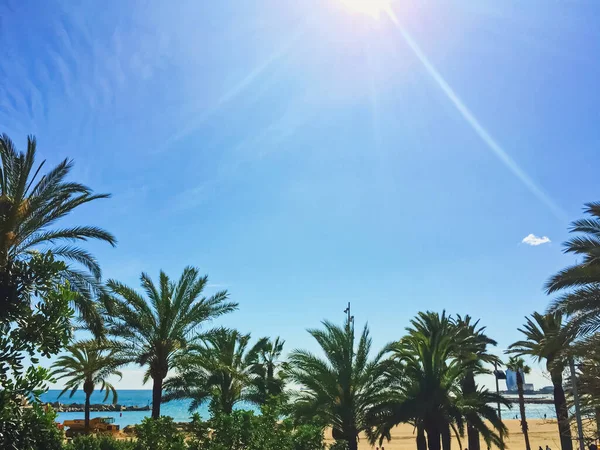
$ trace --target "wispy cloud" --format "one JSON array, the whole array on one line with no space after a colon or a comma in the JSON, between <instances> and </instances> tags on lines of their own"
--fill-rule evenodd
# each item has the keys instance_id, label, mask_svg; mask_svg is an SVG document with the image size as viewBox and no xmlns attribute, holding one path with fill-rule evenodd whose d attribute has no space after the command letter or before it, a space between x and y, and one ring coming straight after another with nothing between
<instances>
[{"instance_id":1,"label":"wispy cloud","mask_svg":"<svg viewBox=\"0 0 600 450\"><path fill-rule=\"evenodd\" d=\"M181 139L187 136L194 131L204 122L224 105L237 97L245 91L277 61L289 53L291 49L299 40L304 31L299 27L285 42L266 59L248 72L241 80L218 98L215 104L196 116L181 129L172 135L167 141L166 145L159 152L167 150L172 143Z\"/></svg>"},{"instance_id":2,"label":"wispy cloud","mask_svg":"<svg viewBox=\"0 0 600 450\"><path fill-rule=\"evenodd\" d=\"M539 237L533 234L530 234L523 238L521 242L528 245L533 246L538 246L543 244L550 243L551 241L547 236Z\"/></svg>"}]
</instances>

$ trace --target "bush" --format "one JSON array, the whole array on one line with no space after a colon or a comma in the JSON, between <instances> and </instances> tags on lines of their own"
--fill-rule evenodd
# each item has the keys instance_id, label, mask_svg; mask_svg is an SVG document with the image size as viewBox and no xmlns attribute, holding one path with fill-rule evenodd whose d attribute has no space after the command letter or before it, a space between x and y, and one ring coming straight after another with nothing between
<instances>
[{"instance_id":1,"label":"bush","mask_svg":"<svg viewBox=\"0 0 600 450\"><path fill-rule=\"evenodd\" d=\"M56 413L51 409L46 412L38 405L34 404L32 408L26 409L12 405L5 405L2 414L3 418L0 422L0 448L8 450L61 450L64 437L63 431L58 428L55 422L56 418Z\"/></svg>"},{"instance_id":2,"label":"bush","mask_svg":"<svg viewBox=\"0 0 600 450\"><path fill-rule=\"evenodd\" d=\"M73 438L73 441L65 446L65 450L136 450L136 446L134 442L130 441L120 441L115 439L111 436L103 435L86 435Z\"/></svg>"},{"instance_id":3,"label":"bush","mask_svg":"<svg viewBox=\"0 0 600 450\"><path fill-rule=\"evenodd\" d=\"M294 430L292 441L292 450L325 450L323 431L321 427L313 425L301 425Z\"/></svg>"},{"instance_id":4,"label":"bush","mask_svg":"<svg viewBox=\"0 0 600 450\"><path fill-rule=\"evenodd\" d=\"M188 447L191 450L244 450L249 448L253 436L255 432L255 417L253 412L237 410L227 414L216 412L211 419L207 421L202 421L197 415L193 418L190 430L191 437Z\"/></svg>"},{"instance_id":5,"label":"bush","mask_svg":"<svg viewBox=\"0 0 600 450\"><path fill-rule=\"evenodd\" d=\"M184 436L177 428L171 417L161 417L157 419L145 418L141 424L135 426L135 433L137 437L136 450L185 450Z\"/></svg>"},{"instance_id":6,"label":"bush","mask_svg":"<svg viewBox=\"0 0 600 450\"><path fill-rule=\"evenodd\" d=\"M213 417L207 421L202 421L198 415L194 416L190 428L190 440L188 444L188 450L324 450L323 437L323 431L321 427L310 425L302 425L295 429L291 420L281 420L278 408L266 406L262 408L261 415L256 415L250 411L234 411L230 414L225 414L218 412L213 412Z\"/></svg>"},{"instance_id":7,"label":"bush","mask_svg":"<svg viewBox=\"0 0 600 450\"><path fill-rule=\"evenodd\" d=\"M344 440L336 440L334 443L329 446L329 450L348 450L348 442Z\"/></svg>"}]
</instances>

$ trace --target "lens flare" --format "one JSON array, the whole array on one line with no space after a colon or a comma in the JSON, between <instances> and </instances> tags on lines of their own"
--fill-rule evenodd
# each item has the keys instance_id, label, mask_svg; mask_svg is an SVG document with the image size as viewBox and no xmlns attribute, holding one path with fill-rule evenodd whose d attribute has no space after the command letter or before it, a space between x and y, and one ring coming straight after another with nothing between
<instances>
[{"instance_id":1,"label":"lens flare","mask_svg":"<svg viewBox=\"0 0 600 450\"><path fill-rule=\"evenodd\" d=\"M345 7L351 11L356 13L368 15L374 18L378 18L383 13L389 13L390 9L390 5L392 0L340 0Z\"/></svg>"}]
</instances>

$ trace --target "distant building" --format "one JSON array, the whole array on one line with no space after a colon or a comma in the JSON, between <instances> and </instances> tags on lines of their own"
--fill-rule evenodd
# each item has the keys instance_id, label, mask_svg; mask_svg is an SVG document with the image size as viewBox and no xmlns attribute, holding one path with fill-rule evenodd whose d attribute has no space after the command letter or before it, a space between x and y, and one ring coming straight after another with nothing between
<instances>
[{"instance_id":1,"label":"distant building","mask_svg":"<svg viewBox=\"0 0 600 450\"><path fill-rule=\"evenodd\" d=\"M534 391L534 384L532 383L524 383L523 386L523 390L526 391Z\"/></svg>"},{"instance_id":2,"label":"distant building","mask_svg":"<svg viewBox=\"0 0 600 450\"><path fill-rule=\"evenodd\" d=\"M513 371L509 369L508 368L505 372L506 376L506 383L507 391L512 392L516 392L517 390L517 385L516 372ZM524 386L524 390L528 390L525 386L525 377L523 373L521 373L521 375L523 382Z\"/></svg>"},{"instance_id":3,"label":"distant building","mask_svg":"<svg viewBox=\"0 0 600 450\"><path fill-rule=\"evenodd\" d=\"M505 372L506 376L506 385L507 391L511 392L513 391L517 391L516 372L513 371L509 369L508 368Z\"/></svg>"},{"instance_id":4,"label":"distant building","mask_svg":"<svg viewBox=\"0 0 600 450\"><path fill-rule=\"evenodd\" d=\"M554 389L554 387L552 386L544 386L546 387L542 387L539 391L541 393L545 393L543 394L549 393L553 393Z\"/></svg>"}]
</instances>

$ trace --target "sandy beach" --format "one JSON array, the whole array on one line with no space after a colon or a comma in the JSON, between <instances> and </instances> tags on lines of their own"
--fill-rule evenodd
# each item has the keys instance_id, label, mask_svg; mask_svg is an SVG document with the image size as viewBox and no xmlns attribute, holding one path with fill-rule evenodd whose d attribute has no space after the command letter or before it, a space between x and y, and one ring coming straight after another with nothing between
<instances>
[{"instance_id":1,"label":"sandy beach","mask_svg":"<svg viewBox=\"0 0 600 450\"><path fill-rule=\"evenodd\" d=\"M557 425L555 420L532 419L528 420L531 449L536 450L540 446L545 449L545 445L549 445L552 450L560 450L560 444ZM416 446L415 441L414 428L410 425L400 425L392 431L392 440L383 444L386 450L415 450ZM525 446L523 436L520 427L519 420L511 419L504 421L509 430L509 435L507 441L507 446L509 449L524 450ZM362 435L359 444L359 450L375 450ZM453 439L452 445L455 450L459 449L456 439ZM330 433L327 437L328 443L332 441ZM466 436L463 440L463 447L466 446ZM486 448L485 444L482 440L482 449Z\"/></svg>"}]
</instances>

